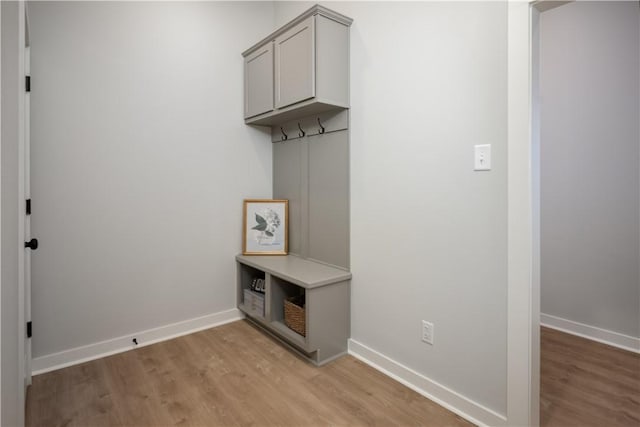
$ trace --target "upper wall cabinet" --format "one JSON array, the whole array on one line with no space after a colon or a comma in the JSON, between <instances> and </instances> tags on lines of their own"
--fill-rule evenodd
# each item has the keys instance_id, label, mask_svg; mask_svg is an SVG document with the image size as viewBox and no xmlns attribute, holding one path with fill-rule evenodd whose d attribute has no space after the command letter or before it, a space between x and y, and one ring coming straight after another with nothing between
<instances>
[{"instance_id":1,"label":"upper wall cabinet","mask_svg":"<svg viewBox=\"0 0 640 427\"><path fill-rule=\"evenodd\" d=\"M331 110L349 108L349 30L352 20L327 8L316 5L243 53L245 60L245 124L272 125Z\"/></svg>"}]
</instances>

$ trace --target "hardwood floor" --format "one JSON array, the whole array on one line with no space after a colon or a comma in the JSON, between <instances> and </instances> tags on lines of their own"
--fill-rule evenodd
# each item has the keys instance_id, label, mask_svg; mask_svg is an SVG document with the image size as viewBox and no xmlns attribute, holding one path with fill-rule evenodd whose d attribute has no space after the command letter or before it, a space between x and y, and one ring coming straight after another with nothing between
<instances>
[{"instance_id":1,"label":"hardwood floor","mask_svg":"<svg viewBox=\"0 0 640 427\"><path fill-rule=\"evenodd\" d=\"M541 427L574 426L589 427L640 426L640 355L547 328L541 329Z\"/></svg>"},{"instance_id":2,"label":"hardwood floor","mask_svg":"<svg viewBox=\"0 0 640 427\"><path fill-rule=\"evenodd\" d=\"M309 365L243 320L227 325L34 377L27 398L27 426L154 426L177 425L220 426L323 425L374 425L469 426L468 422L350 356L346 356L319 368Z\"/></svg>"},{"instance_id":3,"label":"hardwood floor","mask_svg":"<svg viewBox=\"0 0 640 427\"><path fill-rule=\"evenodd\" d=\"M243 320L198 333L34 377L27 399L27 426L155 426L178 425L210 426L333 425L372 425L469 426L466 421L352 357L346 356L317 369L308 364ZM588 427L640 426L640 355L542 327L541 370L541 427L575 426Z\"/></svg>"}]
</instances>

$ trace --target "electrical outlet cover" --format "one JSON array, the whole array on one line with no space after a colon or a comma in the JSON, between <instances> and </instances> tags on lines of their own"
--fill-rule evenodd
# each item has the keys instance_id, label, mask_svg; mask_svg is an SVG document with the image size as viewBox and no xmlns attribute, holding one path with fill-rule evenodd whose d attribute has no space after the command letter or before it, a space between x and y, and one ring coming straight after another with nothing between
<instances>
[{"instance_id":1,"label":"electrical outlet cover","mask_svg":"<svg viewBox=\"0 0 640 427\"><path fill-rule=\"evenodd\" d=\"M434 325L432 322L428 322L423 320L422 323L422 341L431 345L433 345L434 341Z\"/></svg>"}]
</instances>

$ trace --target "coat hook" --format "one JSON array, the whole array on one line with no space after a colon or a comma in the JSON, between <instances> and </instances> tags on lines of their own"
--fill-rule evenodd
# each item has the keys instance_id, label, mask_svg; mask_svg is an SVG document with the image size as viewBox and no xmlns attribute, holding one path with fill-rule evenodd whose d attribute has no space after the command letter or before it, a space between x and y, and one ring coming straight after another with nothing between
<instances>
[{"instance_id":1,"label":"coat hook","mask_svg":"<svg viewBox=\"0 0 640 427\"><path fill-rule=\"evenodd\" d=\"M280 127L280 128L282 134L281 141L286 141L288 138L288 136L284 131L282 127Z\"/></svg>"},{"instance_id":2,"label":"coat hook","mask_svg":"<svg viewBox=\"0 0 640 427\"><path fill-rule=\"evenodd\" d=\"M305 131L301 128L299 121L298 123L298 127L300 131L299 133L299 137L301 137L301 138L305 136L306 135Z\"/></svg>"},{"instance_id":3,"label":"coat hook","mask_svg":"<svg viewBox=\"0 0 640 427\"><path fill-rule=\"evenodd\" d=\"M325 129L322 125L320 121L320 120L319 116L317 119L318 124L320 127L319 132L320 134L324 134L325 133Z\"/></svg>"}]
</instances>

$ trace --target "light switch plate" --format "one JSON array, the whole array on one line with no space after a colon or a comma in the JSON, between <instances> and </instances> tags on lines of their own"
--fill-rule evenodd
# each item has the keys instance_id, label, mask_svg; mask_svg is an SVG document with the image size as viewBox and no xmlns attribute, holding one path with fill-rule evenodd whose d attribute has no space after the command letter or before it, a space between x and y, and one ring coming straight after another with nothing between
<instances>
[{"instance_id":1,"label":"light switch plate","mask_svg":"<svg viewBox=\"0 0 640 427\"><path fill-rule=\"evenodd\" d=\"M474 171L487 171L491 170L491 144L483 144L481 145L474 145Z\"/></svg>"}]
</instances>

